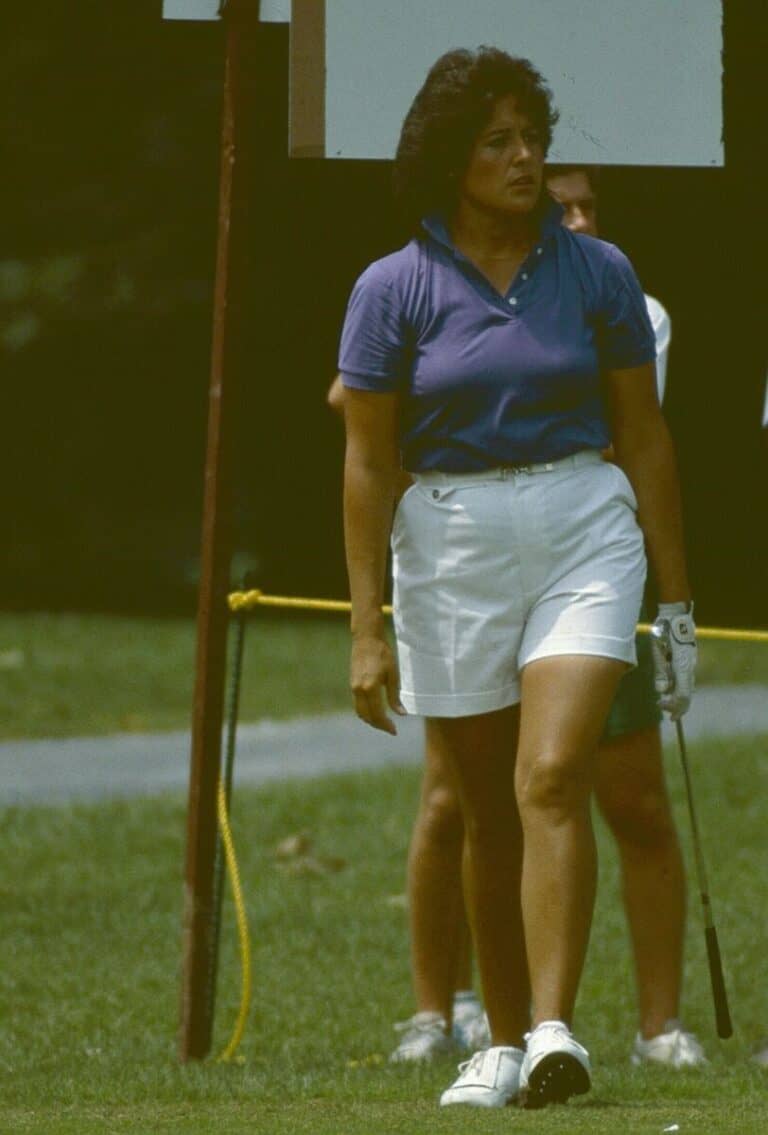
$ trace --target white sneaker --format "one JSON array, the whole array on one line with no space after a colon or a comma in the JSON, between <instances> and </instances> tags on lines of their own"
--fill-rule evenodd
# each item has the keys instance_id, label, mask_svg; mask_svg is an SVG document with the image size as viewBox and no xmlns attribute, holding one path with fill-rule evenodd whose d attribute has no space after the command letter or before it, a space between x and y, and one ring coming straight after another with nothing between
<instances>
[{"instance_id":1,"label":"white sneaker","mask_svg":"<svg viewBox=\"0 0 768 1135\"><path fill-rule=\"evenodd\" d=\"M454 1039L460 1048L469 1052L475 1052L488 1048L492 1042L487 1017L479 1000L473 991L455 993L453 1005L453 1024L452 1031Z\"/></svg>"},{"instance_id":2,"label":"white sneaker","mask_svg":"<svg viewBox=\"0 0 768 1135\"><path fill-rule=\"evenodd\" d=\"M589 1056L587 1050L575 1040L567 1026L562 1021L546 1021L540 1023L526 1038L527 1044L520 1077L520 1094L522 1106L529 1109L539 1108L551 1103L564 1103L571 1095L587 1093L591 1085Z\"/></svg>"},{"instance_id":3,"label":"white sneaker","mask_svg":"<svg viewBox=\"0 0 768 1135\"><path fill-rule=\"evenodd\" d=\"M394 1026L396 1031L403 1033L403 1037L389 1059L391 1063L408 1062L428 1062L437 1056L441 1056L454 1051L455 1045L453 1038L447 1031L447 1023L440 1013L429 1011L421 1011L406 1021L398 1023Z\"/></svg>"},{"instance_id":4,"label":"white sneaker","mask_svg":"<svg viewBox=\"0 0 768 1135\"><path fill-rule=\"evenodd\" d=\"M757 1049L751 1056L751 1060L759 1066L764 1068L768 1068L768 1043L764 1043L764 1046Z\"/></svg>"},{"instance_id":5,"label":"white sneaker","mask_svg":"<svg viewBox=\"0 0 768 1135\"><path fill-rule=\"evenodd\" d=\"M520 1082L520 1071L524 1054L520 1049L514 1047L496 1046L474 1054L470 1060L459 1065L459 1076L451 1086L441 1094L440 1107L458 1104L490 1108L500 1108L517 1102Z\"/></svg>"},{"instance_id":6,"label":"white sneaker","mask_svg":"<svg viewBox=\"0 0 768 1135\"><path fill-rule=\"evenodd\" d=\"M646 1040L638 1033L635 1040L631 1057L632 1064L636 1066L646 1063L653 1063L677 1069L688 1067L702 1067L708 1063L701 1044L695 1034L685 1031L678 1019L666 1022L664 1030L661 1034Z\"/></svg>"}]
</instances>

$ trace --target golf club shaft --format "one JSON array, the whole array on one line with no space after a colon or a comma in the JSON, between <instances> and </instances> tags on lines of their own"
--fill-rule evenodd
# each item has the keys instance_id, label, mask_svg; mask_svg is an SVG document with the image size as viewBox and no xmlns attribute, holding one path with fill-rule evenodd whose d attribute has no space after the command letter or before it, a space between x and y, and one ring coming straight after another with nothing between
<instances>
[{"instance_id":1,"label":"golf club shaft","mask_svg":"<svg viewBox=\"0 0 768 1135\"><path fill-rule=\"evenodd\" d=\"M693 841L698 883L705 923L705 938L716 1020L717 1034L722 1039L730 1038L733 1032L725 985L718 940L710 902L707 877L694 803L682 722L679 718L675 723L685 786L687 802Z\"/></svg>"}]
</instances>

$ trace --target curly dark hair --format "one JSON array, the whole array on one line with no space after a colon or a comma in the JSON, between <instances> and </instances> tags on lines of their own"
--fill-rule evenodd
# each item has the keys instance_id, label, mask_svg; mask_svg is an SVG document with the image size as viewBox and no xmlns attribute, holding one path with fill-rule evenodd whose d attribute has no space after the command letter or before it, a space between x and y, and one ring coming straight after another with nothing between
<instances>
[{"instance_id":1,"label":"curly dark hair","mask_svg":"<svg viewBox=\"0 0 768 1135\"><path fill-rule=\"evenodd\" d=\"M435 211L450 212L456 201L459 181L466 167L477 136L490 118L497 100L512 94L521 110L540 134L545 156L548 150L558 114L552 103L552 94L541 74L528 60L512 56L495 47L481 46L475 50L457 49L445 53L434 63L404 120L394 164L393 185L396 203L409 226L417 225L422 216Z\"/></svg>"}]
</instances>

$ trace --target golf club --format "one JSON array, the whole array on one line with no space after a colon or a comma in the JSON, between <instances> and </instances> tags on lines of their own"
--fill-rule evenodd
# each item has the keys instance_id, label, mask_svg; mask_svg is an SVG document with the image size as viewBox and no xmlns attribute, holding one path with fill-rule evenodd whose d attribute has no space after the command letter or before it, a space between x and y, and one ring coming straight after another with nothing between
<instances>
[{"instance_id":1,"label":"golf club","mask_svg":"<svg viewBox=\"0 0 768 1135\"><path fill-rule=\"evenodd\" d=\"M722 1040L732 1036L733 1031L723 973L717 933L713 917L706 872L695 810L682 721L678 719L675 723L682 768L683 770L697 872L697 877L704 919L706 947L715 1012L717 1034Z\"/></svg>"},{"instance_id":2,"label":"golf club","mask_svg":"<svg viewBox=\"0 0 768 1135\"><path fill-rule=\"evenodd\" d=\"M725 985L717 933L713 917L706 871L693 796L686 744L682 721L677 718L675 725L684 780L694 851L698 884L704 919L706 947L715 1012L717 1034L722 1040L732 1036L733 1031ZM670 630L668 625L657 626L651 627L651 634L660 643L667 664L669 688L674 688L674 674L671 662Z\"/></svg>"}]
</instances>

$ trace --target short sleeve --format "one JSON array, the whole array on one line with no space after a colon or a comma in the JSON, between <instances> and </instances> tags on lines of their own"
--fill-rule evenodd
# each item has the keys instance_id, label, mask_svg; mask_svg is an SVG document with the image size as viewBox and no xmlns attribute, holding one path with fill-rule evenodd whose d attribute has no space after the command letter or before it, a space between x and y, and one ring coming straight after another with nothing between
<instances>
[{"instance_id":1,"label":"short sleeve","mask_svg":"<svg viewBox=\"0 0 768 1135\"><path fill-rule=\"evenodd\" d=\"M655 337L657 354L656 365L657 388L659 403L663 403L666 385L667 363L671 338L671 321L668 313L661 303L652 296L645 294L645 300Z\"/></svg>"},{"instance_id":2,"label":"short sleeve","mask_svg":"<svg viewBox=\"0 0 768 1135\"><path fill-rule=\"evenodd\" d=\"M615 246L609 246L609 253L604 271L601 301L597 322L597 344L600 367L604 370L631 368L652 361L656 358L656 341L642 290L631 264L625 255Z\"/></svg>"},{"instance_id":3,"label":"short sleeve","mask_svg":"<svg viewBox=\"0 0 768 1135\"><path fill-rule=\"evenodd\" d=\"M395 282L377 263L370 266L357 281L350 297L342 332L338 366L343 385L366 391L386 393L397 391L406 375L408 348L408 326Z\"/></svg>"}]
</instances>

